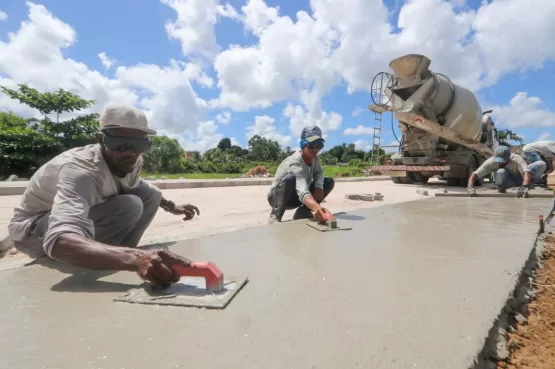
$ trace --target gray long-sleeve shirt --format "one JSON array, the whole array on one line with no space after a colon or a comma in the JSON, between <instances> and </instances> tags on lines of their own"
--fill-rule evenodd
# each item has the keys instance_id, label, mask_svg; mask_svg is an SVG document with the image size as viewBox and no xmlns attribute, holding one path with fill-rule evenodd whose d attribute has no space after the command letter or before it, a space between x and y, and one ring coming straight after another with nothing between
<instances>
[{"instance_id":1,"label":"gray long-sleeve shirt","mask_svg":"<svg viewBox=\"0 0 555 369\"><path fill-rule=\"evenodd\" d=\"M304 198L308 195L310 195L310 186L313 181L316 189L317 188L323 189L324 177L324 172L318 157L314 159L311 165L306 164L301 154L300 149L288 157L283 160L278 167L272 184L270 190L276 186L284 177L290 174L294 175L296 178L296 191L301 202L304 202Z\"/></svg>"},{"instance_id":2,"label":"gray long-sleeve shirt","mask_svg":"<svg viewBox=\"0 0 555 369\"><path fill-rule=\"evenodd\" d=\"M35 251L40 253L40 247L49 257L59 236L64 233L75 233L94 240L94 224L88 217L90 208L105 201L108 197L128 192L138 186L141 182L140 174L142 166L142 157L138 162L134 171L122 178L112 175L105 161L98 144L94 144L69 150L55 157L41 167L32 177L19 205L15 208L13 216L8 227L13 241L22 243L31 241L27 236L35 221L43 216L49 214L48 229L42 240L35 240L42 244L25 245Z\"/></svg>"}]
</instances>

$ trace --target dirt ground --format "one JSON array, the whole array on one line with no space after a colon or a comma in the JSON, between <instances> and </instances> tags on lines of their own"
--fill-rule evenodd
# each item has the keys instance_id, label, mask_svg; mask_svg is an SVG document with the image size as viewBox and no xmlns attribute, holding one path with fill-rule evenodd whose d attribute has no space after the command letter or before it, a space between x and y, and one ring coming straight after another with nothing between
<instances>
[{"instance_id":1,"label":"dirt ground","mask_svg":"<svg viewBox=\"0 0 555 369\"><path fill-rule=\"evenodd\" d=\"M536 286L538 290L535 300L530 303L528 321L523 324L519 324L515 332L509 334L509 345L511 352L507 361L498 363L497 369L555 369L555 236L551 235L549 239L549 243L544 262L544 268L537 270Z\"/></svg>"}]
</instances>

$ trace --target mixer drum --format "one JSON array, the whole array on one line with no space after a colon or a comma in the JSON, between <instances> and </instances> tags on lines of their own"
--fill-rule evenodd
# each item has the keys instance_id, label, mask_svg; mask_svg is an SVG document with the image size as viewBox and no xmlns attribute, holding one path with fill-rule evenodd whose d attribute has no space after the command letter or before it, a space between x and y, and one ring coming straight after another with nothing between
<instances>
[{"instance_id":1,"label":"mixer drum","mask_svg":"<svg viewBox=\"0 0 555 369\"><path fill-rule=\"evenodd\" d=\"M431 62L427 57L416 54L410 54L391 61L389 65L395 74L396 83L391 91L395 95L392 101L394 110L416 113L442 125L447 129L469 138L479 141L482 133L482 109L475 96L470 90L455 84L446 76L432 71L428 69Z\"/></svg>"}]
</instances>

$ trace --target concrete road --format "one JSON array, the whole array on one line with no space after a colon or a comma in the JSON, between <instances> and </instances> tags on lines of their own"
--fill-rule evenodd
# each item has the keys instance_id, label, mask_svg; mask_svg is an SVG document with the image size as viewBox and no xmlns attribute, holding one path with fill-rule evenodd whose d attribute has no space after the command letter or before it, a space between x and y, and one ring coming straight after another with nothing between
<instances>
[{"instance_id":1,"label":"concrete road","mask_svg":"<svg viewBox=\"0 0 555 369\"><path fill-rule=\"evenodd\" d=\"M218 311L192 308L115 303L111 300L142 283L135 273L84 271L43 260L37 265L1 272L0 313L2 360L3 368L84 368L191 368L214 369L226 368L405 369L451 369L486 368L487 363L477 357L501 309L505 306L536 239L537 215L544 211L545 201L540 199L436 198L423 201L413 201L354 211L337 219L352 231L326 232L310 231L306 221L290 222L178 242L171 249L194 260L211 260L221 267L227 277L249 277L250 281L225 310ZM392 190L412 193L414 189L400 187ZM228 208L226 215L239 216ZM262 219L267 214L262 208L259 212ZM249 203L236 206L249 208Z\"/></svg>"},{"instance_id":2,"label":"concrete road","mask_svg":"<svg viewBox=\"0 0 555 369\"><path fill-rule=\"evenodd\" d=\"M185 223L180 218L160 210L157 214L151 226L146 232L141 242L142 245L189 239L239 230L267 224L269 213L269 206L266 197L269 186L249 186L247 187L233 187L163 190L164 196L176 203L192 203L198 206L200 210L200 216L189 222ZM418 185L403 185L395 184L389 181L372 182L337 183L334 190L328 197L323 205L333 212L346 211L362 208L368 208L428 198L434 195L435 191L441 188L448 188L437 182L426 186ZM14 208L19 203L21 196L3 196L0 205L0 233L5 233ZM24 264L30 260L24 256L11 251L0 262L0 270L13 268ZM345 195L349 193L374 193L381 192L384 197L383 201L373 202L346 200ZM430 196L424 196L416 193L416 189L426 187ZM287 211L283 220L291 220L294 211ZM461 191L461 188L451 188L450 191Z\"/></svg>"}]
</instances>

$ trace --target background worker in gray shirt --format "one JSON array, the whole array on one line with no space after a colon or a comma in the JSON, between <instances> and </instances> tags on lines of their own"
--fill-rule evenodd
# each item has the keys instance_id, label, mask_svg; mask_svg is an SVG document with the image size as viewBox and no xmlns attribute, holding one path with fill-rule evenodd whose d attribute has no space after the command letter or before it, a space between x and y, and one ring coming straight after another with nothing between
<instances>
[{"instance_id":1,"label":"background worker in gray shirt","mask_svg":"<svg viewBox=\"0 0 555 369\"><path fill-rule=\"evenodd\" d=\"M328 210L319 205L334 188L334 178L325 177L318 155L324 146L325 141L322 137L322 132L320 128L312 125L304 128L301 134L300 149L295 152L281 162L276 172L275 177L268 194L268 201L272 209L268 223L280 222L286 210L297 209L292 219L299 219L315 217L319 221L324 221L325 213L330 214Z\"/></svg>"},{"instance_id":2,"label":"background worker in gray shirt","mask_svg":"<svg viewBox=\"0 0 555 369\"><path fill-rule=\"evenodd\" d=\"M467 191L470 196L476 196L476 192L474 185L477 179L493 173L494 175L494 182L499 192L504 193L508 188L519 187L517 191L517 197L528 197L528 189L532 187L535 178L539 178L547 168L543 161L538 161L528 165L522 156L515 153L511 154L509 146L499 146L494 150L493 157L489 158L475 171L471 175L469 179Z\"/></svg>"},{"instance_id":3,"label":"background worker in gray shirt","mask_svg":"<svg viewBox=\"0 0 555 369\"><path fill-rule=\"evenodd\" d=\"M41 167L32 177L19 205L15 209L8 228L15 247L35 259L44 255L74 266L91 269L136 271L141 278L163 287L179 280L179 275L173 270L173 266L191 266L190 261L166 250L149 251L135 248L160 207L176 215L185 215L184 220L191 220L199 209L193 205L176 206L173 202L164 199L160 190L141 179L142 155L151 145L148 136L157 132L148 127L145 114L132 106L114 105L106 108L100 117L101 131L98 136L99 143L71 149L55 157Z\"/></svg>"},{"instance_id":4,"label":"background worker in gray shirt","mask_svg":"<svg viewBox=\"0 0 555 369\"><path fill-rule=\"evenodd\" d=\"M555 156L555 141L543 140L538 141L534 142L524 145L522 149L523 156L529 164L539 161L543 161L547 163L547 168L542 178L546 178L547 174L552 172L554 168Z\"/></svg>"}]
</instances>

